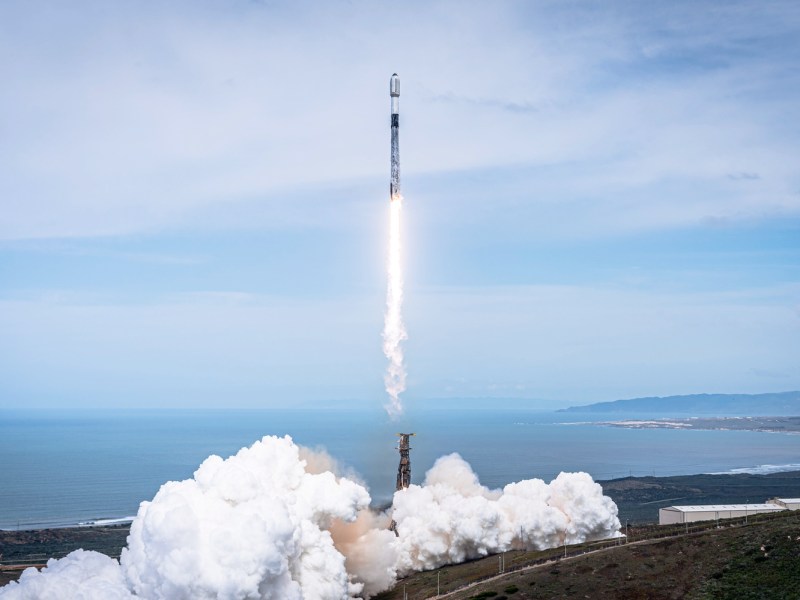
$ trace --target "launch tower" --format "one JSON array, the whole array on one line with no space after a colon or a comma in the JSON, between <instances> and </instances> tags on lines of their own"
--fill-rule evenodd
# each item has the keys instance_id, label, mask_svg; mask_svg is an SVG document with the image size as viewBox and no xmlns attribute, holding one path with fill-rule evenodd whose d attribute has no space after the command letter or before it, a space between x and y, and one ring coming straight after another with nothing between
<instances>
[{"instance_id":1,"label":"launch tower","mask_svg":"<svg viewBox=\"0 0 800 600\"><path fill-rule=\"evenodd\" d=\"M397 491L409 487L411 482L410 443L409 438L416 433L397 433L400 438L398 448L400 455L400 460L398 468L396 487Z\"/></svg>"},{"instance_id":2,"label":"launch tower","mask_svg":"<svg viewBox=\"0 0 800 600\"><path fill-rule=\"evenodd\" d=\"M400 460L398 468L396 487L396 491L408 488L411 482L410 446L409 437L417 435L414 433L397 433L400 438L398 448L400 455ZM397 529L397 523L392 519L389 529L399 536Z\"/></svg>"}]
</instances>

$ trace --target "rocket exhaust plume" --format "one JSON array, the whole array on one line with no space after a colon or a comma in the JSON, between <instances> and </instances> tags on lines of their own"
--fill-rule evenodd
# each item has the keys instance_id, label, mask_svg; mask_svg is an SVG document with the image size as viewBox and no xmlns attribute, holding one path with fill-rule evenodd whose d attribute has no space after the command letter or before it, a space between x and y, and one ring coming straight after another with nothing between
<instances>
[{"instance_id":1,"label":"rocket exhaust plume","mask_svg":"<svg viewBox=\"0 0 800 600\"><path fill-rule=\"evenodd\" d=\"M387 266L388 281L387 290L387 303L383 335L383 351L389 361L384 380L389 399L386 409L392 418L399 416L403 410L400 394L406 389L406 374L403 362L403 354L401 343L407 336L402 317L403 287L401 252L401 229L402 197L400 190L399 144L399 77L393 73L390 82L391 114L391 168L390 191L390 221L389 248Z\"/></svg>"},{"instance_id":2,"label":"rocket exhaust plume","mask_svg":"<svg viewBox=\"0 0 800 600\"><path fill-rule=\"evenodd\" d=\"M392 201L390 208L390 228L389 253L387 265L388 275L387 302L383 335L383 351L389 361L384 379L386 390L389 396L389 402L386 406L387 411L393 418L399 416L403 410L400 394L406 389L406 374L403 362L403 351L400 344L407 336L402 317L403 285L401 266L401 246L400 231L402 203L402 197L398 198Z\"/></svg>"},{"instance_id":3,"label":"rocket exhaust plume","mask_svg":"<svg viewBox=\"0 0 800 600\"><path fill-rule=\"evenodd\" d=\"M369 491L352 474L340 472L330 455L298 447L290 437L267 436L226 459L209 456L188 480L166 482L151 501L142 502L119 561L95 552L78 550L61 559L50 559L44 569L28 568L18 580L0 589L0 600L256 600L366 600L392 586L398 576L513 549L533 550L618 536L617 507L587 473L562 473L549 484L539 479L523 480L495 490L484 487L469 464L456 454L440 458L428 472L422 485L410 484L408 434L401 434L401 461L391 515L371 511ZM393 74L390 85L392 145L387 305L382 345L389 362L384 382L391 401L385 407L392 418L401 414L406 375L401 344L407 337L402 319L401 212L398 135L399 119L399 79Z\"/></svg>"}]
</instances>

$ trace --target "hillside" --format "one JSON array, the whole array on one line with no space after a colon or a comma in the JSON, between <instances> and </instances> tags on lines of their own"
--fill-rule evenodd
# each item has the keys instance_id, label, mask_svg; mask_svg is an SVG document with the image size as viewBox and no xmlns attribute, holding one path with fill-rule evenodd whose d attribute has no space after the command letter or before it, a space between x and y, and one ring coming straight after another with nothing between
<instances>
[{"instance_id":1,"label":"hillside","mask_svg":"<svg viewBox=\"0 0 800 600\"><path fill-rule=\"evenodd\" d=\"M677 528L670 529L654 527L630 530L632 539L627 545L586 545L566 548L570 557L563 559L563 549L535 552L509 552L505 554L505 574L498 576L499 557L492 556L472 562L417 574L400 581L393 590L380 595L376 600L402 600L405 591L409 600L437 598L437 582L441 591L440 597L452 600L528 600L544 598L591 598L595 600L658 600L715 598L721 600L746 600L750 599L797 600L800 587L800 512L752 516L748 525L737 524L717 529L713 523L695 526L699 529L686 535ZM646 539L652 535L670 535L664 539Z\"/></svg>"},{"instance_id":2,"label":"hillside","mask_svg":"<svg viewBox=\"0 0 800 600\"><path fill-rule=\"evenodd\" d=\"M649 397L619 400L572 407L560 410L559 412L604 413L680 415L706 415L729 416L749 415L754 416L787 416L800 415L800 390L787 392L758 394L700 394L658 397Z\"/></svg>"}]
</instances>

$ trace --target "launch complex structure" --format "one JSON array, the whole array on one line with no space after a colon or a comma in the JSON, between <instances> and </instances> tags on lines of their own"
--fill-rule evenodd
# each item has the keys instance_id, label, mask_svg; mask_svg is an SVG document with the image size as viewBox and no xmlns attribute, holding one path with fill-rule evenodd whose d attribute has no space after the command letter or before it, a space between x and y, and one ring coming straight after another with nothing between
<instances>
[{"instance_id":1,"label":"launch complex structure","mask_svg":"<svg viewBox=\"0 0 800 600\"><path fill-rule=\"evenodd\" d=\"M396 491L408 488L411 482L410 443L409 437L417 435L414 433L397 433L400 438L398 448L400 455L396 484Z\"/></svg>"},{"instance_id":2,"label":"launch complex structure","mask_svg":"<svg viewBox=\"0 0 800 600\"><path fill-rule=\"evenodd\" d=\"M396 487L396 491L408 488L411 482L410 444L409 437L417 435L414 433L398 433L399 439L398 450L400 454L400 460L398 468ZM399 535L397 529L397 523L392 518L389 528L395 535Z\"/></svg>"}]
</instances>

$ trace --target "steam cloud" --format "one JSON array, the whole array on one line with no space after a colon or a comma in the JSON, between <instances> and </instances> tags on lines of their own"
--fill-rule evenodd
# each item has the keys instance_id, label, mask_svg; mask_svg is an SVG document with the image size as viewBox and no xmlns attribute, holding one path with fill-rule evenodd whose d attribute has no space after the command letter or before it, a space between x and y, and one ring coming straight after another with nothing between
<instances>
[{"instance_id":1,"label":"steam cloud","mask_svg":"<svg viewBox=\"0 0 800 600\"><path fill-rule=\"evenodd\" d=\"M469 464L456 454L440 458L428 472L424 484L396 492L392 511L399 537L388 531L389 516L369 511L370 496L364 486L339 472L334 460L325 454L298 447L287 437L266 437L226 460L214 455L205 460L190 480L165 483L151 502L142 502L119 562L96 552L78 550L59 560L51 559L41 571L29 567L17 582L0 589L1 600L116 600L141 598L180 600L222 598L229 600L343 600L369 597L392 586L397 576L510 549L540 549L562 544L618 536L617 508L586 473L561 473L550 485L536 479L509 484L502 490L491 490L481 485Z\"/></svg>"},{"instance_id":2,"label":"steam cloud","mask_svg":"<svg viewBox=\"0 0 800 600\"><path fill-rule=\"evenodd\" d=\"M403 286L401 255L401 226L402 196L392 197L390 204L390 224L389 251L387 265L388 278L387 289L387 306L385 316L383 335L383 350L389 362L385 376L385 388L389 396L389 402L386 406L386 410L393 419L404 412L400 395L406 388L406 374L403 362L403 353L400 342L408 338L402 318Z\"/></svg>"},{"instance_id":3,"label":"steam cloud","mask_svg":"<svg viewBox=\"0 0 800 600\"><path fill-rule=\"evenodd\" d=\"M491 490L481 485L471 466L456 453L438 459L427 473L423 486L411 486L394 494L393 517L397 524L399 546L397 570L399 576L513 549L545 549L566 543L570 544L618 536L619 524L616 504L602 493L602 489L587 473L562 473L548 485L540 479L525 480L507 485L503 490Z\"/></svg>"}]
</instances>

